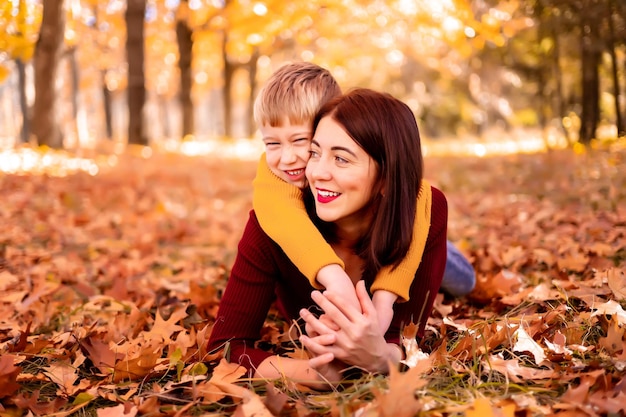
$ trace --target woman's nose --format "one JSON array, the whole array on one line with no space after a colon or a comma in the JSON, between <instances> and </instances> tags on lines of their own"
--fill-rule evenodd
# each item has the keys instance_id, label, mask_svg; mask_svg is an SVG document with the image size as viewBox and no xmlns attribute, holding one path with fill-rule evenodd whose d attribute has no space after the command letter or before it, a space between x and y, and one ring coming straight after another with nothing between
<instances>
[{"instance_id":1,"label":"woman's nose","mask_svg":"<svg viewBox=\"0 0 626 417\"><path fill-rule=\"evenodd\" d=\"M331 172L329 168L328 164L322 157L314 162L310 160L309 163L311 174L311 179L316 180L327 180L331 178Z\"/></svg>"}]
</instances>

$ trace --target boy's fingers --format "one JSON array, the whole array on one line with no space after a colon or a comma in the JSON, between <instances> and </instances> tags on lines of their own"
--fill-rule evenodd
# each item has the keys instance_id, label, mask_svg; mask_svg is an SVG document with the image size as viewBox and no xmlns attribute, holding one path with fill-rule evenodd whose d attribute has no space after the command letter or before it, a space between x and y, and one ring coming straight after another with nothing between
<instances>
[{"instance_id":1,"label":"boy's fingers","mask_svg":"<svg viewBox=\"0 0 626 417\"><path fill-rule=\"evenodd\" d=\"M370 298L366 288L364 280L360 280L356 286L356 294L359 300L361 309L365 315L370 316L376 312L375 306Z\"/></svg>"},{"instance_id":2,"label":"boy's fingers","mask_svg":"<svg viewBox=\"0 0 626 417\"><path fill-rule=\"evenodd\" d=\"M336 299L332 293L327 296L316 291L312 293L312 299L320 306L333 322L337 324L340 328L344 328L350 324L349 315L348 311L352 310L352 315L356 314L356 310L350 306L341 305L340 300ZM339 307L340 305L343 309Z\"/></svg>"},{"instance_id":3,"label":"boy's fingers","mask_svg":"<svg viewBox=\"0 0 626 417\"><path fill-rule=\"evenodd\" d=\"M317 318L306 309L301 309L300 314L301 318L305 321L306 325L305 326L305 330L309 333L314 332L318 334L326 334L334 332L326 324Z\"/></svg>"},{"instance_id":4,"label":"boy's fingers","mask_svg":"<svg viewBox=\"0 0 626 417\"><path fill-rule=\"evenodd\" d=\"M346 328L355 319L362 315L361 308L356 309L352 306L345 303L335 294L329 294L325 293L312 298L336 324L341 328Z\"/></svg>"}]
</instances>

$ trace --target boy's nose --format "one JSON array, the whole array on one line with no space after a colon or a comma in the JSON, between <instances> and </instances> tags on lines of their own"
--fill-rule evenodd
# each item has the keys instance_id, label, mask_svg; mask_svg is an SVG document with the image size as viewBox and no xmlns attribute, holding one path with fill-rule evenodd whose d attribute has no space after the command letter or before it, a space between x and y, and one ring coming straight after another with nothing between
<instances>
[{"instance_id":1,"label":"boy's nose","mask_svg":"<svg viewBox=\"0 0 626 417\"><path fill-rule=\"evenodd\" d=\"M281 153L281 161L286 164L292 163L296 161L297 159L296 155L294 151L291 146L287 146L285 147L284 147Z\"/></svg>"}]
</instances>

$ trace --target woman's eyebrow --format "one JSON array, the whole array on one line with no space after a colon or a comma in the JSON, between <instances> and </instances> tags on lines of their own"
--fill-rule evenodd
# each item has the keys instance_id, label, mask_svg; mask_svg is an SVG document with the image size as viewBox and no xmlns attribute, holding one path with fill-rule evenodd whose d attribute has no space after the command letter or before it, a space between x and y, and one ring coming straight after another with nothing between
<instances>
[{"instance_id":1,"label":"woman's eyebrow","mask_svg":"<svg viewBox=\"0 0 626 417\"><path fill-rule=\"evenodd\" d=\"M337 151L342 151L346 152L354 157L357 157L356 153L355 153L351 150L348 148L340 146L335 146L330 148L332 149L330 150Z\"/></svg>"},{"instance_id":2,"label":"woman's eyebrow","mask_svg":"<svg viewBox=\"0 0 626 417\"><path fill-rule=\"evenodd\" d=\"M355 157L357 157L356 153L351 150L348 148L340 146L335 146L331 147L331 150L336 151L342 151L346 152ZM312 145L318 146L316 147L321 147L317 141L313 140L311 142Z\"/></svg>"}]
</instances>

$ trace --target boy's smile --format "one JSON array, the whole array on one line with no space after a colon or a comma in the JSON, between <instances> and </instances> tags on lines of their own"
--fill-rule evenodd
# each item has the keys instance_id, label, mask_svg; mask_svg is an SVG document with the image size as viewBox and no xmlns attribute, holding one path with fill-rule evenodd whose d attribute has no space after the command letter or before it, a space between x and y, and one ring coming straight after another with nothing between
<instances>
[{"instance_id":1,"label":"boy's smile","mask_svg":"<svg viewBox=\"0 0 626 417\"><path fill-rule=\"evenodd\" d=\"M266 149L266 157L267 163L271 171L280 178L285 181L300 188L304 188L306 180L305 170L309 157L311 134L311 129L309 124L299 124L293 125L286 119L281 126L275 126L263 125L260 129Z\"/></svg>"}]
</instances>

